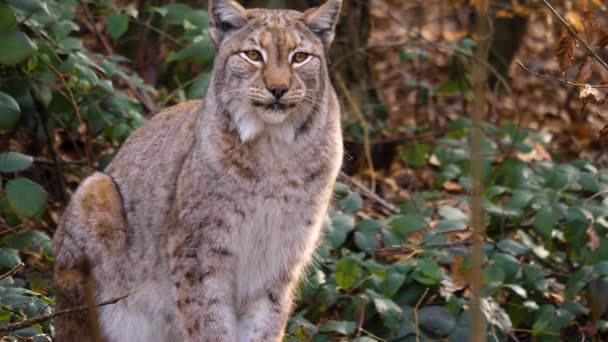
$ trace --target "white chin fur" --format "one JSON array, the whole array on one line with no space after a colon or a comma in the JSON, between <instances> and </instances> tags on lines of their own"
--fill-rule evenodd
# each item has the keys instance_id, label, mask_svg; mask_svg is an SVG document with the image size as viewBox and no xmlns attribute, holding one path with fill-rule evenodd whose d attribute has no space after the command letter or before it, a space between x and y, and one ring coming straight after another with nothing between
<instances>
[{"instance_id":1,"label":"white chin fur","mask_svg":"<svg viewBox=\"0 0 608 342\"><path fill-rule=\"evenodd\" d=\"M287 115L283 113L264 113L263 118L256 115L250 112L244 113L233 113L233 124L238 132L242 142L247 142L255 139L264 133L270 136L273 140L277 140L284 143L291 143L295 137L295 128L291 122L285 120Z\"/></svg>"}]
</instances>

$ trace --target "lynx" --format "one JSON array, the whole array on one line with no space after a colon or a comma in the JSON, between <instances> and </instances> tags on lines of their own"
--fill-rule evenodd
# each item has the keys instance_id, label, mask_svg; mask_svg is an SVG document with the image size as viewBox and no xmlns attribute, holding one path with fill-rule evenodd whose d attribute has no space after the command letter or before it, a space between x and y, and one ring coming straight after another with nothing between
<instances>
[{"instance_id":1,"label":"lynx","mask_svg":"<svg viewBox=\"0 0 608 342\"><path fill-rule=\"evenodd\" d=\"M97 317L81 312L58 317L55 322L57 341L86 341L97 337L105 341L280 341L291 309L294 289L317 244L342 158L342 147L339 103L328 76L327 52L332 42L341 7L341 0L327 0L322 6L302 12L288 10L246 9L233 0L211 0L209 6L211 39L217 51L211 81L204 101L184 102L159 114L131 136L104 172L97 172L85 179L72 197L54 238L56 299L58 310L88 305L87 295L97 302L134 292L124 300L96 309Z\"/></svg>"}]
</instances>

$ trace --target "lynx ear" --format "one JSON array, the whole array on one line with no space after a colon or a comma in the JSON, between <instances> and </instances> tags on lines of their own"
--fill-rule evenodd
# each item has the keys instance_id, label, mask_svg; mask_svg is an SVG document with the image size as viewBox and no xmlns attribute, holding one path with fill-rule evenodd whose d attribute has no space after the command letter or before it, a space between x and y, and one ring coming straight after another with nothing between
<instances>
[{"instance_id":1,"label":"lynx ear","mask_svg":"<svg viewBox=\"0 0 608 342\"><path fill-rule=\"evenodd\" d=\"M210 36L216 48L220 45L224 38L233 31L240 29L247 24L247 10L234 0L210 0L209 3L210 27Z\"/></svg>"},{"instance_id":2,"label":"lynx ear","mask_svg":"<svg viewBox=\"0 0 608 342\"><path fill-rule=\"evenodd\" d=\"M333 40L335 33L335 29L338 22L342 4L342 0L327 0L322 6L310 9L305 12L303 18L304 21L307 25L321 40L326 47L330 46Z\"/></svg>"}]
</instances>

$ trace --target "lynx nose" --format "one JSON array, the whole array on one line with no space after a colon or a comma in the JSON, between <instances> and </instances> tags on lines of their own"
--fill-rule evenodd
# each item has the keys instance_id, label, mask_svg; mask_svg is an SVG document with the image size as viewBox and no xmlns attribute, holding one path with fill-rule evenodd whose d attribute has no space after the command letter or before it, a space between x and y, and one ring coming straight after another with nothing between
<instances>
[{"instance_id":1,"label":"lynx nose","mask_svg":"<svg viewBox=\"0 0 608 342\"><path fill-rule=\"evenodd\" d=\"M288 90L288 89L287 85L283 84L274 84L270 86L269 85L268 89L273 95L277 100L281 98Z\"/></svg>"}]
</instances>

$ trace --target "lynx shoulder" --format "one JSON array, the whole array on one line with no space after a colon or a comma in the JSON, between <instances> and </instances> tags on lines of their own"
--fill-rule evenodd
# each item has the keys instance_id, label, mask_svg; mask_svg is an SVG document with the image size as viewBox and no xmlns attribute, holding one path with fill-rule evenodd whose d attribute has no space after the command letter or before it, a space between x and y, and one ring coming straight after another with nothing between
<instances>
[{"instance_id":1,"label":"lynx shoulder","mask_svg":"<svg viewBox=\"0 0 608 342\"><path fill-rule=\"evenodd\" d=\"M90 322L86 315L76 314L57 317L57 341L84 341L98 330L103 340L114 341L280 341L290 311L294 289L317 244L342 157L342 147L339 104L328 76L326 52L332 42L341 6L341 0L329 0L320 7L301 12L287 10L245 9L234 0L210 0L209 11L211 20L210 35L217 50L213 73L204 101L192 101L167 109L130 137L105 171L95 173L83 182L72 198L54 238L56 258L55 279L58 310L85 305L85 282L94 283L94 300L101 301L136 291L129 297L115 304L98 308L98 322Z\"/></svg>"}]
</instances>

